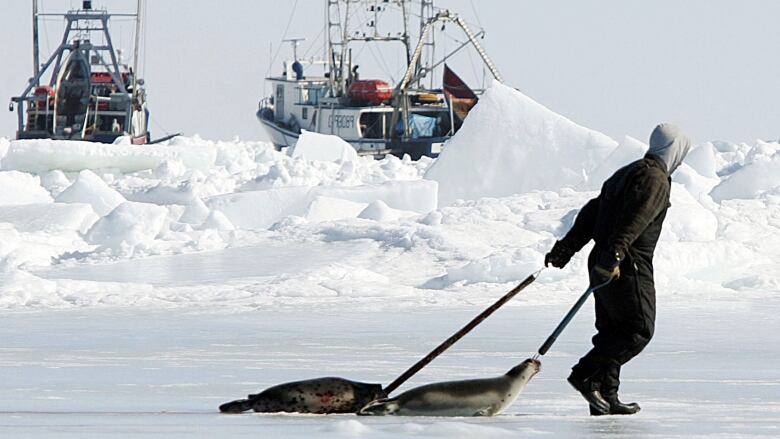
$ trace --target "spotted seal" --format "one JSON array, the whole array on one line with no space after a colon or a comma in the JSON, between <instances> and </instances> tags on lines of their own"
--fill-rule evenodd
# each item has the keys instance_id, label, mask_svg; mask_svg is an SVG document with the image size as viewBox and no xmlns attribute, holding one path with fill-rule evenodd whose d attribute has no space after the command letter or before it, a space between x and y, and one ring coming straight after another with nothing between
<instances>
[{"instance_id":1,"label":"spotted seal","mask_svg":"<svg viewBox=\"0 0 780 439\"><path fill-rule=\"evenodd\" d=\"M528 359L501 376L493 378L443 382L435 383L413 388L393 398L377 400L369 403L358 412L359 415L439 416L494 416L512 404L531 378L539 372L541 364L538 360Z\"/></svg>"},{"instance_id":2,"label":"spotted seal","mask_svg":"<svg viewBox=\"0 0 780 439\"><path fill-rule=\"evenodd\" d=\"M269 388L257 394L250 395L245 399L241 399L223 404L219 407L221 413L239 413L249 410L257 412L290 412L320 414L337 413L355 413L368 402L387 397L380 384L374 384L357 382L335 377L325 377L280 384Z\"/></svg>"}]
</instances>

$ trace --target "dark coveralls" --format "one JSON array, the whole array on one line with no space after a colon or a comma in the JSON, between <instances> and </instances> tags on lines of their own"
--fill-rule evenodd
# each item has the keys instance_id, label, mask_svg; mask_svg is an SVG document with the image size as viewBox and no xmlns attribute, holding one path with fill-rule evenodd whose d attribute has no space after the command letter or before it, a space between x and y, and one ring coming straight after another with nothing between
<instances>
[{"instance_id":1,"label":"dark coveralls","mask_svg":"<svg viewBox=\"0 0 780 439\"><path fill-rule=\"evenodd\" d=\"M671 181L663 161L656 156L648 155L620 169L603 184L600 195L587 203L579 213L572 228L560 242L574 254L593 238L595 246L589 257L588 264L591 272L603 251L621 255L620 277L595 292L596 335L592 338L593 348L572 369L572 377L578 380L589 380L593 390L598 390L605 396L617 394L621 366L642 351L653 336L656 307L652 259L669 205Z\"/></svg>"}]
</instances>

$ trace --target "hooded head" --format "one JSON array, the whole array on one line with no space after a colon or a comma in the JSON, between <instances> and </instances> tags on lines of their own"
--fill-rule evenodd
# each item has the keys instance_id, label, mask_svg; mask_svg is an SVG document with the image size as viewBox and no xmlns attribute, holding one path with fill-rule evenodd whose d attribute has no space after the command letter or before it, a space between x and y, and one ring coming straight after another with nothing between
<instances>
[{"instance_id":1,"label":"hooded head","mask_svg":"<svg viewBox=\"0 0 780 439\"><path fill-rule=\"evenodd\" d=\"M666 123L656 126L650 137L650 145L646 155L653 155L659 157L666 165L668 174L671 175L674 171L682 162L690 149L691 145L690 139L684 134L680 128L675 125Z\"/></svg>"}]
</instances>

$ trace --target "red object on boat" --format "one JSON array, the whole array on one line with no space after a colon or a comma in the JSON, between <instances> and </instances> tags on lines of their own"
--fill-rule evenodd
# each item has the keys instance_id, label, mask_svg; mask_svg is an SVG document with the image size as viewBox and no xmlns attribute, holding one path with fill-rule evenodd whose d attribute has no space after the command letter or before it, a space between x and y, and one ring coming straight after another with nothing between
<instances>
[{"instance_id":1,"label":"red object on boat","mask_svg":"<svg viewBox=\"0 0 780 439\"><path fill-rule=\"evenodd\" d=\"M348 96L355 103L371 105L378 105L390 99L393 93L392 87L386 82L381 80L355 80L350 85L348 89Z\"/></svg>"},{"instance_id":2,"label":"red object on boat","mask_svg":"<svg viewBox=\"0 0 780 439\"><path fill-rule=\"evenodd\" d=\"M113 82L113 78L110 72L91 72L90 78L90 82L94 84L109 84ZM122 72L120 77L123 82L127 84L129 77L129 73L125 72Z\"/></svg>"},{"instance_id":3,"label":"red object on boat","mask_svg":"<svg viewBox=\"0 0 780 439\"><path fill-rule=\"evenodd\" d=\"M37 108L42 109L46 108L47 104L46 96L48 96L48 101L51 106L54 100L55 95L55 91L53 87L47 85L45 86L40 86L35 88L33 95L40 98L37 103Z\"/></svg>"}]
</instances>

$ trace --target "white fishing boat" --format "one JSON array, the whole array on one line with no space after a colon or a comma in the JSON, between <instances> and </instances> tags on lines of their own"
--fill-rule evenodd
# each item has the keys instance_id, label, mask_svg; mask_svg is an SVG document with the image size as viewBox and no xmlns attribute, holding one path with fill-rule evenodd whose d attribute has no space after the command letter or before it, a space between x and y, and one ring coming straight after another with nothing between
<instances>
[{"instance_id":1,"label":"white fishing boat","mask_svg":"<svg viewBox=\"0 0 780 439\"><path fill-rule=\"evenodd\" d=\"M260 101L257 116L275 145L279 148L294 145L302 130L339 136L351 144L359 154L378 156L408 154L413 158L438 155L446 140L458 130L469 110L477 101L480 90L471 90L444 62L469 45L479 56L487 70L497 81L502 82L500 74L478 41L484 32L474 33L466 22L454 12L436 9L431 0L326 0L326 21L323 33L327 35L325 59L299 59L296 51L301 38L285 40L292 43L294 58L283 62L281 75L265 78L271 90L270 95ZM405 70L399 81L392 85L385 79L365 79L360 77L358 64L353 63L352 44L385 44L394 42L402 44L406 59ZM453 25L466 39L453 50L436 59L434 31L447 24ZM379 25L385 14L398 14L404 30L396 32L379 32ZM419 31L417 43L412 45L409 29L412 10L419 11ZM369 18L351 26L356 8ZM436 69L442 70L442 84L436 85L432 79ZM311 73L319 66L324 67L321 75Z\"/></svg>"}]
</instances>

